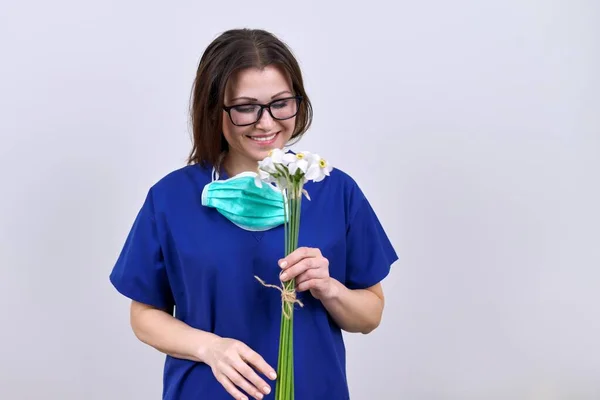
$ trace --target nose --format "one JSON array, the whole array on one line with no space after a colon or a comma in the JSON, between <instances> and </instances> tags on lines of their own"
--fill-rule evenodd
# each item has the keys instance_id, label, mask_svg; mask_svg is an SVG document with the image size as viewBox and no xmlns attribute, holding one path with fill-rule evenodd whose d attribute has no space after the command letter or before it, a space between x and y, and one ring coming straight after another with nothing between
<instances>
[{"instance_id":1,"label":"nose","mask_svg":"<svg viewBox=\"0 0 600 400\"><path fill-rule=\"evenodd\" d=\"M274 126L275 126L276 122L276 120L274 120L270 114L268 109L264 109L261 116L257 122L256 123L256 127L259 129L266 131L271 131Z\"/></svg>"}]
</instances>

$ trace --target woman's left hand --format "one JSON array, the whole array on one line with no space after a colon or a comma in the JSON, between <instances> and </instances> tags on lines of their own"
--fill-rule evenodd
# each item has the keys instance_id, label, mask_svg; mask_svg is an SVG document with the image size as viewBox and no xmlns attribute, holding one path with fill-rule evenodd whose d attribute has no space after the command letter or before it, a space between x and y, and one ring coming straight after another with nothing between
<instances>
[{"instance_id":1,"label":"woman's left hand","mask_svg":"<svg viewBox=\"0 0 600 400\"><path fill-rule=\"evenodd\" d=\"M283 269L280 277L283 282L296 278L296 290L299 292L310 290L311 294L316 298L322 300L330 298L334 296L335 287L333 279L329 274L329 262L327 258L323 257L320 250L316 248L301 247L291 253L286 257L279 261L279 266Z\"/></svg>"}]
</instances>

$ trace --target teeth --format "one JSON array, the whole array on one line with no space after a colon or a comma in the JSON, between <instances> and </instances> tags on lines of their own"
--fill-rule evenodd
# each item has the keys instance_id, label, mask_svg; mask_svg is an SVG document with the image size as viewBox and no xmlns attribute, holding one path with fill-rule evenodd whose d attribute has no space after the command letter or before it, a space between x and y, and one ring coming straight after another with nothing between
<instances>
[{"instance_id":1,"label":"teeth","mask_svg":"<svg viewBox=\"0 0 600 400\"><path fill-rule=\"evenodd\" d=\"M276 134L274 134L268 137L250 137L252 140L261 142L262 141L269 141L275 138Z\"/></svg>"}]
</instances>

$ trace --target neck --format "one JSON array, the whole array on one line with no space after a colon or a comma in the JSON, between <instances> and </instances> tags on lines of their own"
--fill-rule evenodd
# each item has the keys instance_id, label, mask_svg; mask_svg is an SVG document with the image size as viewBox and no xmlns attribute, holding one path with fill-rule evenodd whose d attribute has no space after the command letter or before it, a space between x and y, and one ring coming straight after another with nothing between
<instances>
[{"instance_id":1,"label":"neck","mask_svg":"<svg viewBox=\"0 0 600 400\"><path fill-rule=\"evenodd\" d=\"M225 156L222 163L222 167L230 178L243 172L249 171L256 172L258 166L256 161L240 156L234 153L233 154L228 152Z\"/></svg>"}]
</instances>

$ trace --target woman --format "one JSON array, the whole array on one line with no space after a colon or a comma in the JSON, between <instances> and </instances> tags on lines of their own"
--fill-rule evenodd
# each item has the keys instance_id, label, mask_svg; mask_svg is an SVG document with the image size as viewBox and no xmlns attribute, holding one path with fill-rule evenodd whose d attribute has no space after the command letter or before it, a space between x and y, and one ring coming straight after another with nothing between
<instances>
[{"instance_id":1,"label":"woman","mask_svg":"<svg viewBox=\"0 0 600 400\"><path fill-rule=\"evenodd\" d=\"M302 201L302 223L298 250L283 258L284 226L242 227L233 212L227 213L210 203L205 197L214 182L231 182L244 171L256 171L258 162L266 157L271 149L280 149L301 137L310 126L312 111L297 61L285 45L269 32L243 29L225 32L207 48L199 64L192 98L193 146L188 165L167 175L151 187L110 276L111 282L119 292L131 299L131 325L138 339L166 354L163 400L274 398L281 310L281 293L257 283L256 276L273 283L296 279L298 298L303 305L294 312L295 368L295 398L302 400L340 400L349 398L342 331L369 333L380 324L384 301L380 283L397 257L369 202L351 177L336 168L324 181L305 184L312 201Z\"/></svg>"}]
</instances>

